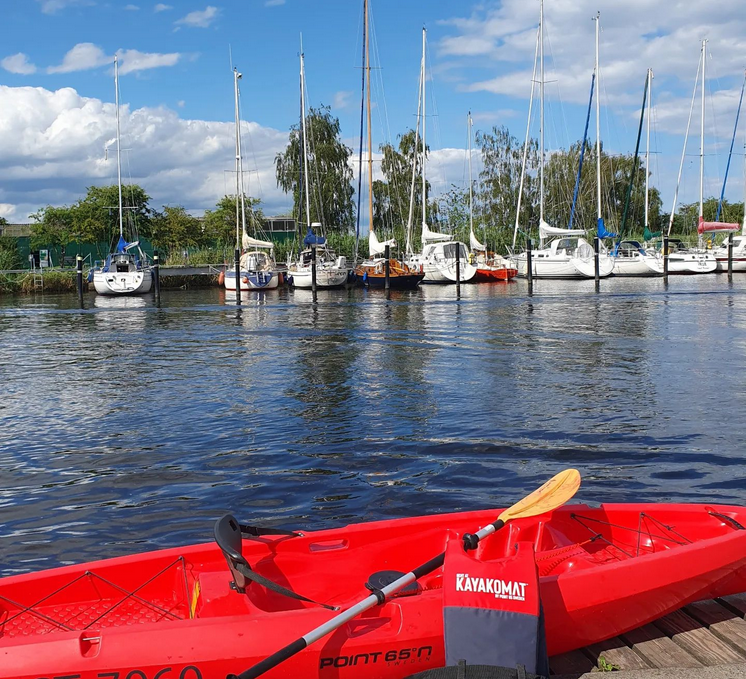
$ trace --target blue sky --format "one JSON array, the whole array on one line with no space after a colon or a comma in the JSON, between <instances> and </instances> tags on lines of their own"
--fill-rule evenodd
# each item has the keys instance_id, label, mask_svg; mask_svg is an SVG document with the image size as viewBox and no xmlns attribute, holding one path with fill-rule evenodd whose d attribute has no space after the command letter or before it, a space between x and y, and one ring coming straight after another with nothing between
<instances>
[{"instance_id":1,"label":"blue sky","mask_svg":"<svg viewBox=\"0 0 746 679\"><path fill-rule=\"evenodd\" d=\"M103 146L112 142L112 54L120 54L123 122L128 172L149 191L156 205L180 203L197 212L214 204L229 186L233 106L229 53L242 73L242 110L252 193L261 195L268 212L282 212L290 203L274 186L272 160L298 116L298 42L303 33L310 104L332 104L347 142L358 148L362 0L213 0L209 3L82 0L4 0L4 39L0 48L0 214L19 222L40 205L73 202L89 184L110 181L114 167L103 161ZM661 2L642 0L614 3L585 0L546 0L547 101L547 149L563 147L581 136L593 59L593 15L601 9L601 73L602 137L611 152L632 151L646 67L655 69L654 182L661 186L666 211L670 207L701 40L709 36L708 93L708 193L718 192L746 60L746 23L741 0L722 0L716 16L705 0ZM371 0L375 39L374 146L413 126L416 109L421 27L428 28L429 97L428 141L434 152L431 173L437 189L465 181L466 111L472 110L477 130L503 123L523 139L539 6L536 0L509 0L454 3L443 0ZM680 197L686 202L696 201L696 158L689 155ZM742 199L741 156L734 160L728 196ZM697 154L697 134L690 142L689 154Z\"/></svg>"}]
</instances>

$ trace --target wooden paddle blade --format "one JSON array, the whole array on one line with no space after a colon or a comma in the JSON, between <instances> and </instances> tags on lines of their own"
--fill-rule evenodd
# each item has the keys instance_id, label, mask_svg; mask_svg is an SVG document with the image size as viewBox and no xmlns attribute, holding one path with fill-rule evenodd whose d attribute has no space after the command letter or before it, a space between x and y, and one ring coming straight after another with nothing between
<instances>
[{"instance_id":1,"label":"wooden paddle blade","mask_svg":"<svg viewBox=\"0 0 746 679\"><path fill-rule=\"evenodd\" d=\"M561 506L573 497L579 488L581 481L580 473L575 469L567 469L557 474L539 488L500 514L499 519L505 522L512 519L536 516L553 510Z\"/></svg>"}]
</instances>

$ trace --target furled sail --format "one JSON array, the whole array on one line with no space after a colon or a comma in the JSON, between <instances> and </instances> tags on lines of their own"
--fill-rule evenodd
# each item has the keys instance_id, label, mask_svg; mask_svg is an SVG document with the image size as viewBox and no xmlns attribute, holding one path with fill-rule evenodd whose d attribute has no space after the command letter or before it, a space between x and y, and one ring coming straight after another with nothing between
<instances>
[{"instance_id":1,"label":"furled sail","mask_svg":"<svg viewBox=\"0 0 746 679\"><path fill-rule=\"evenodd\" d=\"M132 248L139 246L139 240L129 243L121 236L120 237L116 247L116 252L124 253L125 252Z\"/></svg>"},{"instance_id":2,"label":"furled sail","mask_svg":"<svg viewBox=\"0 0 746 679\"><path fill-rule=\"evenodd\" d=\"M274 243L270 241L265 241L261 240L251 237L244 231L242 237L242 243L243 249L256 248L263 248L274 249Z\"/></svg>"},{"instance_id":3,"label":"furled sail","mask_svg":"<svg viewBox=\"0 0 746 679\"><path fill-rule=\"evenodd\" d=\"M422 240L423 244L430 242L444 241L448 241L452 240L452 236L450 235L431 231L428 226L424 221L422 227Z\"/></svg>"},{"instance_id":4,"label":"furled sail","mask_svg":"<svg viewBox=\"0 0 746 679\"><path fill-rule=\"evenodd\" d=\"M740 224L736 223L712 222L707 222L700 216L698 224L698 233L701 234L713 232L738 232L742 228Z\"/></svg>"},{"instance_id":5,"label":"furled sail","mask_svg":"<svg viewBox=\"0 0 746 679\"><path fill-rule=\"evenodd\" d=\"M396 247L396 242L394 238L383 242L379 242L372 228L369 233L369 256L372 257L385 253L385 249L387 245L391 247Z\"/></svg>"},{"instance_id":6,"label":"furled sail","mask_svg":"<svg viewBox=\"0 0 746 679\"><path fill-rule=\"evenodd\" d=\"M474 251L486 252L486 247L478 241L472 229L470 232L470 248Z\"/></svg>"},{"instance_id":7,"label":"furled sail","mask_svg":"<svg viewBox=\"0 0 746 679\"><path fill-rule=\"evenodd\" d=\"M315 222L308 227L308 230L303 242L305 246L320 245L324 245L326 242L326 238L318 235L313 232L314 227L319 228L321 227L321 223Z\"/></svg>"},{"instance_id":8,"label":"furled sail","mask_svg":"<svg viewBox=\"0 0 746 679\"><path fill-rule=\"evenodd\" d=\"M610 238L615 238L619 235L611 232L606 229L603 217L599 217L597 221L597 234L599 239Z\"/></svg>"},{"instance_id":9,"label":"furled sail","mask_svg":"<svg viewBox=\"0 0 746 679\"><path fill-rule=\"evenodd\" d=\"M584 236L585 234L584 230L576 229L565 229L551 226L546 222L542 220L539 226L540 236L543 240L544 239L554 236Z\"/></svg>"}]
</instances>

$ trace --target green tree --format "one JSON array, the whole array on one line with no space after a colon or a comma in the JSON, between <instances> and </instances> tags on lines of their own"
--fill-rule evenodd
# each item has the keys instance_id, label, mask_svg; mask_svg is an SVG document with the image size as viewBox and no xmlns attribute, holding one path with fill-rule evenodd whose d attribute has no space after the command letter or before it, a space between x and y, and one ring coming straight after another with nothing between
<instances>
[{"instance_id":1,"label":"green tree","mask_svg":"<svg viewBox=\"0 0 746 679\"><path fill-rule=\"evenodd\" d=\"M152 217L150 227L150 240L157 248L169 251L173 251L193 247L200 247L208 242L201 221L191 215L181 206L165 206L163 212L157 213Z\"/></svg>"},{"instance_id":2,"label":"green tree","mask_svg":"<svg viewBox=\"0 0 746 679\"><path fill-rule=\"evenodd\" d=\"M36 222L32 225L30 242L31 248L35 250L47 247L60 247L60 265L64 264L66 248L68 244L78 239L79 235L76 228L73 210L68 207L54 207L49 205L30 216Z\"/></svg>"},{"instance_id":3,"label":"green tree","mask_svg":"<svg viewBox=\"0 0 746 679\"><path fill-rule=\"evenodd\" d=\"M21 267L21 261L20 252L18 248L18 241L15 237L1 235L0 238L0 271L4 270L17 269ZM0 216L0 227L6 226L8 223L6 219Z\"/></svg>"},{"instance_id":4,"label":"green tree","mask_svg":"<svg viewBox=\"0 0 746 679\"><path fill-rule=\"evenodd\" d=\"M217 202L215 210L206 210L204 217L204 232L207 239L216 242L223 247L235 247L236 241L236 195L226 195ZM265 237L262 230L264 220L263 213L259 206L261 200L244 195L246 224L246 229L249 234L261 238Z\"/></svg>"},{"instance_id":5,"label":"green tree","mask_svg":"<svg viewBox=\"0 0 746 679\"><path fill-rule=\"evenodd\" d=\"M524 146L504 127L495 127L489 132L477 131L476 144L481 150L483 168L480 174L481 187L477 195L479 200L474 212L487 228L487 241L499 250L512 241L517 209L524 150ZM531 139L528 144L519 229L525 234L529 229L538 227L538 180L539 154L536 140Z\"/></svg>"},{"instance_id":6,"label":"green tree","mask_svg":"<svg viewBox=\"0 0 746 679\"><path fill-rule=\"evenodd\" d=\"M86 197L81 199L72 206L75 227L83 242L92 243L108 243L112 246L119 238L118 185L100 187L94 186L88 188ZM139 185L122 185L123 213L123 230L124 238L129 241L135 240L137 236L149 237L153 212L148 205L150 198Z\"/></svg>"},{"instance_id":7,"label":"green tree","mask_svg":"<svg viewBox=\"0 0 746 679\"><path fill-rule=\"evenodd\" d=\"M339 120L332 116L330 107L322 106L318 108L311 108L306 120L308 155L311 220L305 213L305 197L301 195L300 175L301 153L301 135L297 125L291 128L288 145L283 153L276 154L275 163L277 185L286 193L292 193L294 204L293 215L303 215L302 223L318 221L325 225L328 230L346 232L354 226L354 207L352 199L354 192L352 185L353 173L349 163L353 150L341 141Z\"/></svg>"}]
</instances>

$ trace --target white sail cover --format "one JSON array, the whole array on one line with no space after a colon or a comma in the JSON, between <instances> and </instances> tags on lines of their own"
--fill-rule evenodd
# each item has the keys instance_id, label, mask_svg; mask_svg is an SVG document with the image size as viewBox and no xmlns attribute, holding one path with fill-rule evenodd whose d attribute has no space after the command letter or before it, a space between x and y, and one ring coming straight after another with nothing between
<instances>
[{"instance_id":1,"label":"white sail cover","mask_svg":"<svg viewBox=\"0 0 746 679\"><path fill-rule=\"evenodd\" d=\"M478 241L473 231L470 231L470 248L474 251L486 252L486 247Z\"/></svg>"},{"instance_id":2,"label":"white sail cover","mask_svg":"<svg viewBox=\"0 0 746 679\"><path fill-rule=\"evenodd\" d=\"M242 243L243 249L256 248L265 248L274 249L274 243L269 241L265 241L257 239L250 237L244 230L242 237Z\"/></svg>"},{"instance_id":3,"label":"white sail cover","mask_svg":"<svg viewBox=\"0 0 746 679\"><path fill-rule=\"evenodd\" d=\"M452 236L450 235L431 231L428 226L424 221L422 224L422 240L423 244L430 242L444 241L448 241L452 240Z\"/></svg>"},{"instance_id":4,"label":"white sail cover","mask_svg":"<svg viewBox=\"0 0 746 679\"><path fill-rule=\"evenodd\" d=\"M540 238L545 239L554 236L585 236L585 230L575 229L565 229L551 226L543 220L539 224Z\"/></svg>"},{"instance_id":5,"label":"white sail cover","mask_svg":"<svg viewBox=\"0 0 746 679\"><path fill-rule=\"evenodd\" d=\"M383 242L379 242L373 230L370 230L369 235L369 256L374 257L377 255L384 254L386 246L395 247L396 243L395 239L391 239Z\"/></svg>"}]
</instances>

